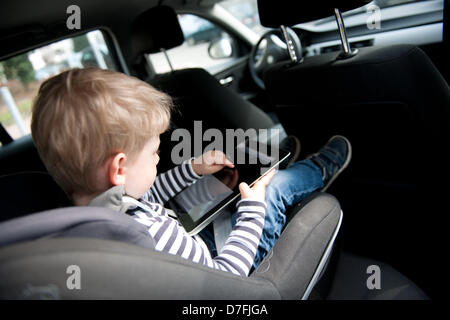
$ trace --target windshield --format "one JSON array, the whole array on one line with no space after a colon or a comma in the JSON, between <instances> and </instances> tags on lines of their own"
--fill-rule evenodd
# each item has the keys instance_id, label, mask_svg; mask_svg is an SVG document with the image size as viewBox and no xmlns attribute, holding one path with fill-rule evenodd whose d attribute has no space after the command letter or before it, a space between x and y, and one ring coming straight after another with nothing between
<instances>
[{"instance_id":1,"label":"windshield","mask_svg":"<svg viewBox=\"0 0 450 320\"><path fill-rule=\"evenodd\" d=\"M217 3L250 29L255 32L259 34L264 33L267 28L263 27L260 22L259 17L257 4L257 0L226 0Z\"/></svg>"},{"instance_id":2,"label":"windshield","mask_svg":"<svg viewBox=\"0 0 450 320\"><path fill-rule=\"evenodd\" d=\"M373 3L377 5L381 8L402 4L412 2L423 1L425 0L376 0L371 3Z\"/></svg>"},{"instance_id":3,"label":"windshield","mask_svg":"<svg viewBox=\"0 0 450 320\"><path fill-rule=\"evenodd\" d=\"M229 12L249 28L259 34L263 33L268 28L262 27L260 23L257 4L257 0L227 0L217 3ZM370 3L362 7L343 13L343 16L349 16L363 12L365 12L367 7L374 4L378 6L381 9L414 2L418 2L431 1L429 0L375 0ZM313 21L299 25L302 27L310 27L330 20L334 21L334 17L324 17L324 19Z\"/></svg>"}]
</instances>

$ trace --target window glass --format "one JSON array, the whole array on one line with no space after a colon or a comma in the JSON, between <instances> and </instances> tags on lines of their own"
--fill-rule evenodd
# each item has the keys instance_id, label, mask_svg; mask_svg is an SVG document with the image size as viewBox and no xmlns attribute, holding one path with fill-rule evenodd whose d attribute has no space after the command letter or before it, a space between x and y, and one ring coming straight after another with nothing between
<instances>
[{"instance_id":1,"label":"window glass","mask_svg":"<svg viewBox=\"0 0 450 320\"><path fill-rule=\"evenodd\" d=\"M394 6L411 2L426 1L424 0L374 0L374 3L380 7L381 8L389 7L390 6Z\"/></svg>"},{"instance_id":2,"label":"window glass","mask_svg":"<svg viewBox=\"0 0 450 320\"><path fill-rule=\"evenodd\" d=\"M86 34L56 42L2 61L0 61L0 121L14 140L30 133L31 109L33 99L36 95L40 85L44 80L65 70L73 68L84 68L94 66L102 68L117 69L107 47L101 31L93 31Z\"/></svg>"},{"instance_id":3,"label":"window glass","mask_svg":"<svg viewBox=\"0 0 450 320\"><path fill-rule=\"evenodd\" d=\"M259 16L257 4L257 0L223 0L217 4L224 8L248 27L260 35L269 29L261 26ZM395 6L415 2L420 2L429 1L431 0L375 0L370 3L380 7L381 9L393 6ZM365 12L365 7L362 7L343 13L344 18L345 17L362 12ZM314 25L317 21L313 21L301 25L306 25L310 24ZM334 21L334 15L330 19ZM320 22L325 20L319 19ZM408 15L407 11L404 15Z\"/></svg>"},{"instance_id":4,"label":"window glass","mask_svg":"<svg viewBox=\"0 0 450 320\"><path fill-rule=\"evenodd\" d=\"M225 9L245 25L256 33L262 34L269 29L262 26L260 22L257 4L257 0L225 0L217 3Z\"/></svg>"},{"instance_id":5,"label":"window glass","mask_svg":"<svg viewBox=\"0 0 450 320\"><path fill-rule=\"evenodd\" d=\"M184 36L185 40L183 44L179 46L166 51L169 61L168 61L163 52L148 55L156 73L165 73L171 71L169 60L174 70L189 68L201 67L214 73L214 68L220 67L230 61L235 57L235 52L229 51L230 56L211 56L210 46L214 43L218 43L220 39L225 39L228 43L233 44L232 38L229 34L219 27L211 22L201 17L190 14L180 14L178 17Z\"/></svg>"}]
</instances>

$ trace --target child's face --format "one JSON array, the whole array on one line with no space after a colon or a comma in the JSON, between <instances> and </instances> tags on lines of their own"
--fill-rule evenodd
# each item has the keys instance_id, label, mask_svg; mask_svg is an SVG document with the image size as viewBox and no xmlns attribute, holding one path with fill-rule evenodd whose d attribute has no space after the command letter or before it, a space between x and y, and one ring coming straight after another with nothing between
<instances>
[{"instance_id":1,"label":"child's face","mask_svg":"<svg viewBox=\"0 0 450 320\"><path fill-rule=\"evenodd\" d=\"M127 165L126 173L125 190L128 195L136 199L140 199L153 184L157 173L157 169L156 167L159 161L158 149L160 142L159 136L154 136L146 144L141 152L133 162Z\"/></svg>"}]
</instances>

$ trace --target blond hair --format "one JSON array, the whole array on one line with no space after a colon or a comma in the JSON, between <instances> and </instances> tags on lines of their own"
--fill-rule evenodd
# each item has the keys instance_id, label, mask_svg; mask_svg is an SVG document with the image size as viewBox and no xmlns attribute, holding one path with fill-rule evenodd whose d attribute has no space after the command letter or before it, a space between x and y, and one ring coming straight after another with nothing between
<instances>
[{"instance_id":1,"label":"blond hair","mask_svg":"<svg viewBox=\"0 0 450 320\"><path fill-rule=\"evenodd\" d=\"M75 193L92 194L100 191L96 179L96 174L109 157L119 152L124 152L130 160L137 155L152 136L158 135L165 131L169 126L172 101L170 97L138 79L121 73L95 68L75 69L64 72L45 81L41 86L33 106L31 128L33 140L48 171L66 192L69 196Z\"/></svg>"}]
</instances>

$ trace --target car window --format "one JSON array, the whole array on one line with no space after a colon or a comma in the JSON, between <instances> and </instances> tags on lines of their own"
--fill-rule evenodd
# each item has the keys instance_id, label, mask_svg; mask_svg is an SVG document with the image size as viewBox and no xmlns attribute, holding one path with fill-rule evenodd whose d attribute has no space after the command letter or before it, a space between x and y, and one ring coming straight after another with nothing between
<instances>
[{"instance_id":1,"label":"car window","mask_svg":"<svg viewBox=\"0 0 450 320\"><path fill-rule=\"evenodd\" d=\"M30 133L30 127L32 100L36 95L41 83L48 78L70 68L83 68L95 66L106 69L117 69L108 49L102 31L96 30L85 34L53 43L7 59L0 62L0 122L12 138L16 139Z\"/></svg>"},{"instance_id":2,"label":"car window","mask_svg":"<svg viewBox=\"0 0 450 320\"><path fill-rule=\"evenodd\" d=\"M217 5L221 6L236 18L249 28L256 33L261 35L266 32L268 28L263 27L260 22L257 3L257 0L225 0L218 3Z\"/></svg>"},{"instance_id":3,"label":"car window","mask_svg":"<svg viewBox=\"0 0 450 320\"><path fill-rule=\"evenodd\" d=\"M382 31L391 25L387 22L397 19L404 21L417 15L426 14L430 14L435 8L437 3L441 3L440 10L442 11L443 5L442 0L374 0L366 5L358 8L343 12L342 15L345 21L346 28L354 27L360 25L365 26L371 15L373 15L376 9L380 9L379 15L380 23L379 30ZM337 29L337 26L334 15L329 15L331 16L297 25L297 27L314 32L324 32ZM406 26L401 24L395 27L398 29ZM418 21L423 21L419 19Z\"/></svg>"},{"instance_id":4,"label":"car window","mask_svg":"<svg viewBox=\"0 0 450 320\"><path fill-rule=\"evenodd\" d=\"M412 2L423 1L425 0L374 0L373 2L381 8L389 7L390 6L394 6L402 4Z\"/></svg>"},{"instance_id":5,"label":"car window","mask_svg":"<svg viewBox=\"0 0 450 320\"><path fill-rule=\"evenodd\" d=\"M220 27L204 18L191 14L179 14L178 17L185 39L184 43L180 46L170 49L166 51L169 62L163 52L150 54L149 57L154 69L157 74L165 73L171 71L170 64L176 70L187 68L193 68L197 67L206 69L214 74L214 69L224 65L236 58L236 51L229 47L226 48L231 50L226 50L229 55L216 56L212 56L210 47L214 44L218 44L221 39L233 46L233 41L235 41L231 35Z\"/></svg>"}]
</instances>

